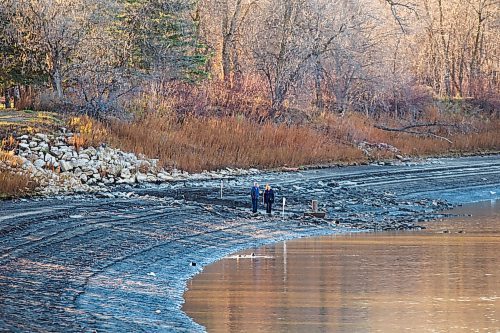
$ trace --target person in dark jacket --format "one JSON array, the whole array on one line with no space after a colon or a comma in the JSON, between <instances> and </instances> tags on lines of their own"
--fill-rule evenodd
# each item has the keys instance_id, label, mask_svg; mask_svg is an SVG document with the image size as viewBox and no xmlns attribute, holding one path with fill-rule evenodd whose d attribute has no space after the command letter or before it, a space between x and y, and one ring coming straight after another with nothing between
<instances>
[{"instance_id":1,"label":"person in dark jacket","mask_svg":"<svg viewBox=\"0 0 500 333\"><path fill-rule=\"evenodd\" d=\"M253 213L257 213L258 202L259 198L259 190L260 192L259 186L257 182L255 182L254 185L251 190L252 208Z\"/></svg>"},{"instance_id":2,"label":"person in dark jacket","mask_svg":"<svg viewBox=\"0 0 500 333\"><path fill-rule=\"evenodd\" d=\"M266 184L266 189L264 193L264 202L266 206L266 211L268 215L271 215L272 205L274 202L274 192L272 188L271 188L269 184Z\"/></svg>"}]
</instances>

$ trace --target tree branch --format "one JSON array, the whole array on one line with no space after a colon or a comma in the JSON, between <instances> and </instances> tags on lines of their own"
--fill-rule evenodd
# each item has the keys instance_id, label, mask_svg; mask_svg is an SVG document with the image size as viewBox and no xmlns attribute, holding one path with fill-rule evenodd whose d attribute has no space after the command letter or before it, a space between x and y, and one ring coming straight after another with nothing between
<instances>
[{"instance_id":1,"label":"tree branch","mask_svg":"<svg viewBox=\"0 0 500 333\"><path fill-rule=\"evenodd\" d=\"M439 123L435 122L433 123L428 123L414 124L406 126L399 128L392 128L381 125L374 125L375 128L380 129L385 131L398 132L402 132L410 134L428 136L440 139L446 141L451 144L454 142L445 137L437 135L429 130L424 132L416 131L411 129L417 128L428 127L436 127L434 126L443 127L458 127L453 124Z\"/></svg>"}]
</instances>

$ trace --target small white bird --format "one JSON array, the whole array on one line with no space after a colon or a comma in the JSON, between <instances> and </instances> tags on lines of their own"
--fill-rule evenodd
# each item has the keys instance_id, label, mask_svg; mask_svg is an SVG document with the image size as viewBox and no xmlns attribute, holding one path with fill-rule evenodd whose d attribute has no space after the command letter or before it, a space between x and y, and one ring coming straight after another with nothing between
<instances>
[{"instance_id":1,"label":"small white bird","mask_svg":"<svg viewBox=\"0 0 500 333\"><path fill-rule=\"evenodd\" d=\"M491 196L492 195L496 194L496 192L494 191L490 191Z\"/></svg>"},{"instance_id":2,"label":"small white bird","mask_svg":"<svg viewBox=\"0 0 500 333\"><path fill-rule=\"evenodd\" d=\"M157 275L153 272L150 272L146 274L149 276L153 276L153 277Z\"/></svg>"}]
</instances>

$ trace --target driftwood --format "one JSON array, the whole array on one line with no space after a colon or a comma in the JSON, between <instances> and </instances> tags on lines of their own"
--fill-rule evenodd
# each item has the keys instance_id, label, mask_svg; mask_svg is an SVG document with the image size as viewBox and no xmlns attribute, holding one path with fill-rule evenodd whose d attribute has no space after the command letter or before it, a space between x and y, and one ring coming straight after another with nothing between
<instances>
[{"instance_id":1,"label":"driftwood","mask_svg":"<svg viewBox=\"0 0 500 333\"><path fill-rule=\"evenodd\" d=\"M413 124L409 125L399 128L392 128L380 125L374 125L374 127L385 131L402 132L416 135L420 135L433 137L449 142L450 144L454 142L445 137L437 135L429 130L427 131L416 131L411 129L417 128L432 127L458 127L453 124L439 123L435 122L433 123L425 123Z\"/></svg>"}]
</instances>

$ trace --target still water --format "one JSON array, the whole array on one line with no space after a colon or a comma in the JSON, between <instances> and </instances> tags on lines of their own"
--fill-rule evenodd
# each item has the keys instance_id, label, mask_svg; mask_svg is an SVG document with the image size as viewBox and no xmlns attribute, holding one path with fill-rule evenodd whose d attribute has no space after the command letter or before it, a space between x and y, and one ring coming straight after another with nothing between
<instances>
[{"instance_id":1,"label":"still water","mask_svg":"<svg viewBox=\"0 0 500 333\"><path fill-rule=\"evenodd\" d=\"M418 232L356 234L296 240L242 252L211 265L188 283L183 310L198 323L206 327L208 332L454 332L500 332L500 202L493 201L460 207L452 212L459 214L472 214L472 217L462 217L427 223L427 230Z\"/></svg>"}]
</instances>

